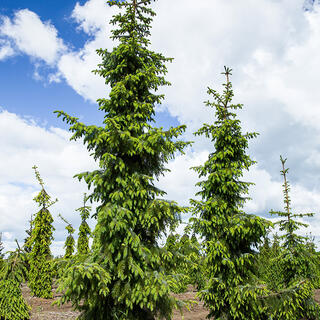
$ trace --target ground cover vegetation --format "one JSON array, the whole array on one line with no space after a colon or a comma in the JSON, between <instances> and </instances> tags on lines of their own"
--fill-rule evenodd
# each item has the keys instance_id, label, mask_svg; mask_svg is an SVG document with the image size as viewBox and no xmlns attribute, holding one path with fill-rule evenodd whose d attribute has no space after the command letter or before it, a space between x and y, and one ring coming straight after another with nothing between
<instances>
[{"instance_id":1,"label":"ground cover vegetation","mask_svg":"<svg viewBox=\"0 0 320 320\"><path fill-rule=\"evenodd\" d=\"M181 308L189 303L177 300L174 295L186 291L189 285L195 287L208 312L207 317L216 320L228 319L283 320L320 319L320 310L313 298L313 291L320 288L320 259L313 238L299 236L296 232L307 224L300 222L314 213L293 214L290 207L289 186L285 161L281 156L285 212L271 210L270 214L279 217L276 225L268 220L243 211L251 183L242 181L243 172L255 163L247 153L249 139L257 137L257 132L242 134L241 125L234 110L242 108L242 104L232 104L231 68L224 67L225 84L222 95L209 87L207 93L215 99L204 104L215 110L215 124L204 124L194 135L204 135L212 144L212 151L204 164L193 168L202 180L198 182L200 200L190 199L190 207L179 206L175 201L162 199L166 192L157 188L155 181L168 170L164 165L178 153L193 143L176 139L187 129L185 125L167 129L153 127L156 104L162 103L164 95L155 93L163 86L171 84L164 77L167 71L165 64L173 60L149 49L149 40L152 18L155 14L150 7L152 0L129 0L124 2L108 1L108 6L118 6L119 12L110 21L115 27L111 37L119 43L112 51L97 49L102 61L94 72L103 77L111 89L109 97L98 99L99 109L104 112L104 127L86 125L63 111L54 111L71 125L72 141L83 137L88 149L99 163L100 170L78 173L74 178L83 179L93 191L88 197L84 194L83 206L78 209L80 216L77 245L73 235L75 230L67 220L59 215L66 224L67 235L64 256L54 258L51 254L50 245L53 239L53 219L48 209L53 203L45 188L35 165L36 176L42 188L35 200L42 210L32 215L24 244L4 257L0 233L0 320L30 319L30 308L22 296L21 285L27 283L33 296L52 299L52 283L57 281L62 295L57 304L71 303L80 312L79 319L138 320L172 319L172 308ZM101 202L92 217L96 219L95 229L92 233L87 222L91 207L85 205L87 200ZM188 212L193 213L183 236L177 235L176 228L181 221L181 215ZM160 247L159 238L166 235L166 243ZM279 226L281 236L273 232L275 225ZM89 247L90 236L94 240Z\"/></svg>"}]
</instances>

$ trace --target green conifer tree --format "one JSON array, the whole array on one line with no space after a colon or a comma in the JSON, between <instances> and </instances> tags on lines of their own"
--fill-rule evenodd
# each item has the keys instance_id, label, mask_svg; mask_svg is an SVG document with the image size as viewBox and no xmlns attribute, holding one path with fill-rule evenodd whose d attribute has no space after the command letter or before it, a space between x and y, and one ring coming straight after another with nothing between
<instances>
[{"instance_id":1,"label":"green conifer tree","mask_svg":"<svg viewBox=\"0 0 320 320\"><path fill-rule=\"evenodd\" d=\"M52 226L53 220L48 208L59 200L57 198L54 202L50 201L50 197L44 189L44 185L36 166L33 166L37 179L42 187L42 189L34 199L40 207L42 206L41 210L37 213L34 220L32 233L30 241L26 244L32 248L29 257L30 270L29 275L29 286L33 295L37 297L46 298L52 298L52 258L50 249L50 245L53 239L52 234L55 228Z\"/></svg>"},{"instance_id":2,"label":"green conifer tree","mask_svg":"<svg viewBox=\"0 0 320 320\"><path fill-rule=\"evenodd\" d=\"M33 216L31 213L31 217L29 221L29 229L25 230L27 234L27 236L24 241L25 245L24 243L24 250L28 253L30 253L32 248L29 246L28 245L30 242L30 240L33 228Z\"/></svg>"},{"instance_id":3,"label":"green conifer tree","mask_svg":"<svg viewBox=\"0 0 320 320\"><path fill-rule=\"evenodd\" d=\"M288 319L320 319L320 309L313 299L313 294L314 286L319 284L318 257L307 248L308 237L299 236L296 232L301 226L307 227L307 224L295 220L295 218L301 218L314 215L314 213L308 213L292 214L290 206L291 201L289 194L290 186L286 175L289 169L285 169L285 163L287 159L284 159L280 156L282 167L281 173L284 179L283 189L285 209L283 212L271 210L270 214L285 218L275 223L279 225L279 229L285 233L278 238L283 241L277 256L270 260L269 270L270 275L281 272L282 276L278 278L278 283L271 283L277 291L272 307L273 311L273 319L277 320Z\"/></svg>"},{"instance_id":4,"label":"green conifer tree","mask_svg":"<svg viewBox=\"0 0 320 320\"><path fill-rule=\"evenodd\" d=\"M176 202L155 198L166 193L154 186L153 180L168 170L164 165L179 151L184 154L183 149L192 142L172 141L185 131L186 126L182 125L165 131L161 128L152 127L149 122L155 122L153 118L155 105L160 103L164 96L155 94L161 85L170 85L163 76L167 71L165 62L173 60L147 49L150 42L147 38L150 34L150 24L155 13L150 9L151 0L130 0L124 2L108 1L109 5L118 7L124 11L112 17L111 24L118 24L119 28L112 31L112 38L120 43L111 52L101 49L96 52L103 58L96 73L105 78L105 82L112 88L108 99L98 99L99 109L107 113L104 117L105 128L84 125L62 111L55 111L72 125L71 130L76 132L70 139L76 139L83 136L89 150L94 150L94 159L99 159L100 169L75 175L80 179L84 178L89 187L94 183L94 192L89 196L90 200L103 201L96 211L97 221L92 248L93 253L86 263L75 265L69 269L63 286L66 290L61 302L71 300L76 307L83 311L81 319L125 320L154 319L156 315L170 319L175 299L170 296L168 282L162 264L166 251L158 246L157 239L169 226L172 230L180 222L180 212L188 212L187 208L179 207Z\"/></svg>"},{"instance_id":5,"label":"green conifer tree","mask_svg":"<svg viewBox=\"0 0 320 320\"><path fill-rule=\"evenodd\" d=\"M258 246L271 223L257 216L244 213L241 209L248 198L243 196L248 193L248 188L251 183L240 181L244 169L248 170L250 166L254 163L246 153L248 146L248 139L256 137L258 133L246 133L244 136L241 132L240 120L236 119L236 114L229 110L242 108L241 104L234 105L230 104L233 96L232 84L229 80L231 69L225 67L226 82L224 86L223 96L210 88L206 91L215 98L215 102L206 101L206 106L216 108L216 120L214 125L205 124L194 135L204 135L214 143L215 151L210 154L204 165L192 168L202 177L208 178L196 184L203 189L196 194L202 197L202 201L189 200L194 207L194 216L192 220L195 228L204 239L206 250L206 267L209 273L209 280L205 289L199 293L199 297L209 309L208 318L220 319L249 320L266 319L264 313L265 309L258 300L258 295L263 295L267 292L254 282L254 269L255 256L253 248Z\"/></svg>"},{"instance_id":6,"label":"green conifer tree","mask_svg":"<svg viewBox=\"0 0 320 320\"><path fill-rule=\"evenodd\" d=\"M76 209L76 211L80 211L80 215L82 220L79 229L77 247L77 253L81 255L83 254L87 254L89 251L89 238L91 234L91 231L89 226L87 222L88 217L89 219L90 211L91 207L85 205L87 199L86 198L86 192L84 195L84 203L83 207Z\"/></svg>"},{"instance_id":7,"label":"green conifer tree","mask_svg":"<svg viewBox=\"0 0 320 320\"><path fill-rule=\"evenodd\" d=\"M21 249L16 239L17 246L18 246L17 250L10 252L8 257L5 262L3 267L0 273L0 320L26 320L30 319L30 313L31 307L27 303L24 298L22 294L21 287L22 282L26 281L27 277L27 262L26 255L25 251L21 250Z\"/></svg>"},{"instance_id":8,"label":"green conifer tree","mask_svg":"<svg viewBox=\"0 0 320 320\"><path fill-rule=\"evenodd\" d=\"M65 253L64 258L67 259L71 258L75 249L75 238L74 240L73 234L75 231L75 230L69 222L59 214L59 217L67 224L66 229L68 233L64 246L65 250Z\"/></svg>"},{"instance_id":9,"label":"green conifer tree","mask_svg":"<svg viewBox=\"0 0 320 320\"><path fill-rule=\"evenodd\" d=\"M3 253L4 247L2 241L2 232L0 232L0 261L3 260L4 256L4 251Z\"/></svg>"}]
</instances>

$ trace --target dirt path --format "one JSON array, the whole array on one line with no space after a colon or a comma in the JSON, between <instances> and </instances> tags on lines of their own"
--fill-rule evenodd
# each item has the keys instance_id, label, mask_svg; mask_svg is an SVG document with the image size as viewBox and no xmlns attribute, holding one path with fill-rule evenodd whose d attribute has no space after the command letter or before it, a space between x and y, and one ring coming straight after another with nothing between
<instances>
[{"instance_id":1,"label":"dirt path","mask_svg":"<svg viewBox=\"0 0 320 320\"><path fill-rule=\"evenodd\" d=\"M43 299L30 296L30 289L26 285L22 285L22 292L28 304L32 307L31 316L31 320L75 320L79 313L80 312L73 311L71 304L65 304L60 307L56 305L52 307L52 302L56 301L62 294L57 294L54 289L54 299ZM198 304L194 304L189 312L186 308L184 311L184 320L205 320L208 312L204 307L202 302L195 298L196 292L191 286L186 293L178 294L173 295L181 300L194 300L198 302ZM174 310L173 315L173 320L181 320L182 318L178 310ZM315 300L320 304L320 289L315 290Z\"/></svg>"}]
</instances>

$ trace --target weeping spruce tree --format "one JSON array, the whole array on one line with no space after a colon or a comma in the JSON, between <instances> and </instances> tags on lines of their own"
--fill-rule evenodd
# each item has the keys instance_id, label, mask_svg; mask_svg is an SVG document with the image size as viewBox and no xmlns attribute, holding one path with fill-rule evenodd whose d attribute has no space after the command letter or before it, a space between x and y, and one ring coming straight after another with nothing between
<instances>
[{"instance_id":1,"label":"weeping spruce tree","mask_svg":"<svg viewBox=\"0 0 320 320\"><path fill-rule=\"evenodd\" d=\"M85 205L87 199L86 198L86 192L84 195L84 203L83 207L76 209L76 211L80 211L81 221L82 219L79 229L77 247L77 253L81 255L86 254L89 252L89 238L91 234L91 231L89 226L86 220L89 218L90 212L91 207Z\"/></svg>"},{"instance_id":2,"label":"weeping spruce tree","mask_svg":"<svg viewBox=\"0 0 320 320\"><path fill-rule=\"evenodd\" d=\"M156 93L160 86L169 84L163 76L167 71L165 62L173 60L148 49L150 30L150 24L155 13L150 9L151 0L129 0L125 2L108 1L110 6L116 6L123 11L113 17L110 23L119 27L112 31L112 38L120 43L111 52L101 49L96 52L103 58L96 73L105 78L105 82L110 85L111 91L108 99L98 99L99 109L105 112L104 121L105 127L87 126L62 111L54 111L71 125L70 130L76 132L70 139L76 139L84 136L84 142L88 144L88 150L93 150L95 160L99 159L100 170L74 175L80 179L84 178L89 187L94 184L94 192L87 198L103 202L96 210L97 223L94 232L94 237L91 256L83 263L79 263L69 268L61 288L66 290L60 303L70 300L78 310L82 310L81 319L125 320L154 319L157 314L162 318L170 319L175 300L169 293L168 277L164 271L163 260L167 258L165 250L158 245L157 238L168 228L174 228L180 220L180 214L189 209L178 206L175 202L156 198L166 193L155 186L153 181L166 171L164 164L174 157L174 153L178 151L184 154L183 149L192 142L171 141L181 135L187 126L183 125L165 131L161 128L152 127L155 105L160 103L164 96Z\"/></svg>"},{"instance_id":3,"label":"weeping spruce tree","mask_svg":"<svg viewBox=\"0 0 320 320\"><path fill-rule=\"evenodd\" d=\"M31 307L27 303L22 294L21 287L21 283L26 281L27 277L27 261L25 252L21 250L17 240L15 240L18 246L16 250L11 252L6 260L4 265L1 271L1 264L0 267L0 320L30 320L30 315Z\"/></svg>"},{"instance_id":4,"label":"weeping spruce tree","mask_svg":"<svg viewBox=\"0 0 320 320\"><path fill-rule=\"evenodd\" d=\"M45 190L43 186L44 185L36 166L33 166L37 179L42 187L42 189L34 199L38 204L40 206L42 206L41 210L37 213L33 222L33 227L30 239L26 242L26 246L32 248L29 254L29 263L30 267L28 279L28 284L31 290L31 292L34 296L42 298L52 298L52 258L50 249L50 245L53 239L52 233L55 229L52 225L53 219L48 209L53 204L59 200L57 198L54 202L50 201L50 197Z\"/></svg>"},{"instance_id":5,"label":"weeping spruce tree","mask_svg":"<svg viewBox=\"0 0 320 320\"><path fill-rule=\"evenodd\" d=\"M204 134L214 142L215 151L210 154L204 165L192 168L202 177L208 178L196 184L202 189L196 194L202 197L202 201L190 200L194 208L194 224L196 229L204 239L206 254L206 265L209 275L209 279L205 289L199 292L199 297L209 309L208 318L220 319L247 320L268 319L265 313L266 308L260 303L259 296L263 296L268 292L254 280L255 258L253 248L257 247L270 225L268 221L254 215L244 213L241 209L248 198L243 195L248 194L248 186L253 183L239 181L244 169L248 170L250 166L254 163L246 153L248 146L248 139L256 137L258 133L246 133L244 136L241 132L240 120L236 119L236 114L229 110L242 108L241 104L231 104L233 93L232 86L229 78L232 70L225 67L226 82L222 96L214 90L208 88L208 94L213 95L216 102L206 102L206 106L216 108L216 120L214 125L205 124L194 135Z\"/></svg>"},{"instance_id":6,"label":"weeping spruce tree","mask_svg":"<svg viewBox=\"0 0 320 320\"><path fill-rule=\"evenodd\" d=\"M73 234L75 231L75 230L69 222L60 214L59 215L59 216L67 225L65 229L67 230L68 234L64 245L65 253L64 258L67 259L71 258L75 249L75 240L73 236Z\"/></svg>"}]
</instances>

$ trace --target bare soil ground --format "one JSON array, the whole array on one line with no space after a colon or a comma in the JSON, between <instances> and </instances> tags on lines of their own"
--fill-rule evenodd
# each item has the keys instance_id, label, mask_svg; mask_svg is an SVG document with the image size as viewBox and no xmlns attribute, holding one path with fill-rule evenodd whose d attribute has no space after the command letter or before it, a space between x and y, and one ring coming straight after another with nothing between
<instances>
[{"instance_id":1,"label":"bare soil ground","mask_svg":"<svg viewBox=\"0 0 320 320\"><path fill-rule=\"evenodd\" d=\"M31 320L75 320L79 313L80 312L73 311L71 304L65 304L60 307L56 305L52 307L52 303L58 299L61 295L54 290L54 295L53 299L45 299L33 297L30 294L30 289L26 285L22 285L22 291L23 295L27 303L32 307L31 314ZM187 292L180 294L173 295L181 300L193 300L197 302L197 304L193 304L189 312L186 308L184 311L184 320L205 320L208 313L208 310L205 309L202 302L201 302L195 297L196 291L190 286ZM182 318L179 310L174 310L173 316L173 320L181 320ZM315 291L315 300L320 304L320 289Z\"/></svg>"},{"instance_id":2,"label":"bare soil ground","mask_svg":"<svg viewBox=\"0 0 320 320\"><path fill-rule=\"evenodd\" d=\"M56 305L52 306L52 303L57 300L58 300L61 294L57 293L55 289L53 291L54 296L53 299L44 299L31 296L30 290L25 283L22 286L22 293L26 301L32 308L31 313L31 320L75 320L79 313L80 312L74 311L70 303L65 304L60 307ZM192 304L189 312L186 308L184 311L184 320L204 320L208 312L203 306L202 302L195 298L196 292L190 285L189 289L186 293L178 294L173 295L181 300L192 300L197 301L198 304ZM181 320L182 318L179 310L174 310L173 320Z\"/></svg>"}]
</instances>

